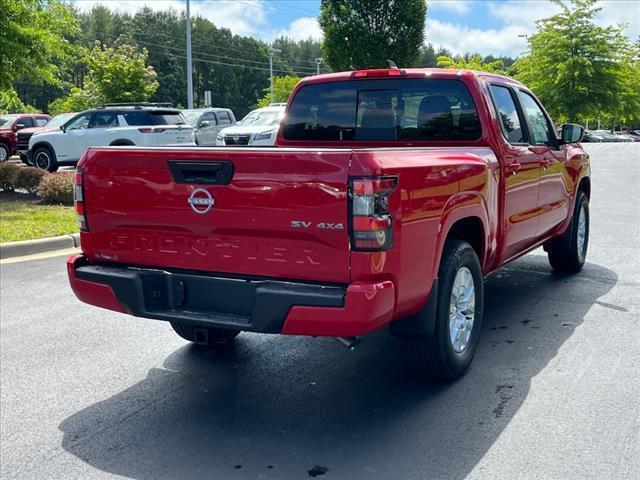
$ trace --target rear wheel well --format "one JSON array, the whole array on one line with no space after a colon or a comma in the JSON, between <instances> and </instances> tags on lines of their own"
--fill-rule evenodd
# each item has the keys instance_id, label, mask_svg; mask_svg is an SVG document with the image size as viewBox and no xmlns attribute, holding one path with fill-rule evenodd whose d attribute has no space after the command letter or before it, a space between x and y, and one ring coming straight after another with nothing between
<instances>
[{"instance_id":1,"label":"rear wheel well","mask_svg":"<svg viewBox=\"0 0 640 480\"><path fill-rule=\"evenodd\" d=\"M134 142L128 139L117 139L110 143L110 146L135 146Z\"/></svg>"},{"instance_id":2,"label":"rear wheel well","mask_svg":"<svg viewBox=\"0 0 640 480\"><path fill-rule=\"evenodd\" d=\"M578 191L583 191L587 197L589 199L590 199L591 189L590 178L588 177L584 177L580 182L580 183L578 187Z\"/></svg>"},{"instance_id":3,"label":"rear wheel well","mask_svg":"<svg viewBox=\"0 0 640 480\"><path fill-rule=\"evenodd\" d=\"M473 248L477 255L481 265L483 264L484 248L484 230L481 220L477 217L469 217L456 221L450 229L447 235L447 240L454 239L462 240L468 242Z\"/></svg>"}]
</instances>

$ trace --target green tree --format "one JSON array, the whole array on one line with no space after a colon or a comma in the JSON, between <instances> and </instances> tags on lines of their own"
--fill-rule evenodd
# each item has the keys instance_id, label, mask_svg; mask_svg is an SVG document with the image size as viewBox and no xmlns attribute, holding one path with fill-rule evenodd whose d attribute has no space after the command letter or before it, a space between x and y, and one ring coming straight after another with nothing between
<instances>
[{"instance_id":1,"label":"green tree","mask_svg":"<svg viewBox=\"0 0 640 480\"><path fill-rule=\"evenodd\" d=\"M95 46L89 53L86 60L89 71L90 82L87 88L93 88L99 98L106 102L122 102L147 101L158 88L157 76L152 66L147 65L148 54L146 50L138 51L135 46L125 44L115 47Z\"/></svg>"},{"instance_id":2,"label":"green tree","mask_svg":"<svg viewBox=\"0 0 640 480\"><path fill-rule=\"evenodd\" d=\"M278 76L274 77L274 95L273 102L278 103L287 102L290 95L300 79L298 77L288 76ZM271 98L270 87L266 87L264 90L264 95L258 102L258 107L266 107L272 102Z\"/></svg>"},{"instance_id":3,"label":"green tree","mask_svg":"<svg viewBox=\"0 0 640 480\"><path fill-rule=\"evenodd\" d=\"M480 54L476 54L468 57L461 57L453 58L449 56L439 56L437 59L437 66L443 68L472 70L503 74L504 70L504 64L502 60L495 60L488 62L484 62Z\"/></svg>"},{"instance_id":4,"label":"green tree","mask_svg":"<svg viewBox=\"0 0 640 480\"><path fill-rule=\"evenodd\" d=\"M514 64L511 71L535 92L557 120L573 122L594 116L601 112L608 112L615 109L625 88L624 69L624 58L630 47L627 39L622 33L623 26L601 27L595 24L594 18L599 10L596 0L572 0L568 2L552 0L562 8L560 13L537 22L538 31L529 38L529 52Z\"/></svg>"},{"instance_id":5,"label":"green tree","mask_svg":"<svg viewBox=\"0 0 640 480\"><path fill-rule=\"evenodd\" d=\"M27 78L36 83L58 83L59 65L73 48L65 36L75 34L78 27L75 14L72 8L58 0L0 0L0 73L0 91L4 91L12 87L15 82Z\"/></svg>"},{"instance_id":6,"label":"green tree","mask_svg":"<svg viewBox=\"0 0 640 480\"><path fill-rule=\"evenodd\" d=\"M25 105L23 101L19 97L17 93L14 89L11 88L0 92L0 114L9 113L22 113L24 112L35 113L39 112L36 108L30 105Z\"/></svg>"},{"instance_id":7,"label":"green tree","mask_svg":"<svg viewBox=\"0 0 640 480\"><path fill-rule=\"evenodd\" d=\"M426 10L426 0L322 0L319 18L319 22L324 34L322 46L324 57L331 68L336 71L354 69L384 67L388 65L387 60L392 60L402 67L412 67L418 58L423 39Z\"/></svg>"}]
</instances>

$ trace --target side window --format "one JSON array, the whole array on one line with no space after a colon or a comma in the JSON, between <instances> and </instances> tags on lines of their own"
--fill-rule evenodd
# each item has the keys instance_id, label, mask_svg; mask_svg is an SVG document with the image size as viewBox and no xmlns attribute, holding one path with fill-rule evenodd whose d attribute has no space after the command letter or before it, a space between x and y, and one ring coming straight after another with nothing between
<instances>
[{"instance_id":1,"label":"side window","mask_svg":"<svg viewBox=\"0 0 640 480\"><path fill-rule=\"evenodd\" d=\"M528 122L531 137L531 143L536 145L541 144L550 144L549 124L544 113L530 94L519 90L519 97Z\"/></svg>"},{"instance_id":2,"label":"side window","mask_svg":"<svg viewBox=\"0 0 640 480\"><path fill-rule=\"evenodd\" d=\"M142 126L153 125L149 114L147 111L133 110L122 113L122 115L127 125L132 126Z\"/></svg>"},{"instance_id":3,"label":"side window","mask_svg":"<svg viewBox=\"0 0 640 480\"><path fill-rule=\"evenodd\" d=\"M66 125L66 130L73 130L84 129L88 128L89 123L93 112L89 112L76 117Z\"/></svg>"},{"instance_id":4,"label":"side window","mask_svg":"<svg viewBox=\"0 0 640 480\"><path fill-rule=\"evenodd\" d=\"M217 125L216 117L213 112L208 112L204 114L203 114L201 118L199 123L205 121L209 122L209 126L213 126Z\"/></svg>"},{"instance_id":5,"label":"side window","mask_svg":"<svg viewBox=\"0 0 640 480\"><path fill-rule=\"evenodd\" d=\"M34 125L33 119L30 117L21 117L17 123L18 124L22 124L26 127L25 128L33 127Z\"/></svg>"},{"instance_id":6,"label":"side window","mask_svg":"<svg viewBox=\"0 0 640 480\"><path fill-rule=\"evenodd\" d=\"M228 112L224 111L220 112L217 112L218 122L221 125L231 124L231 119Z\"/></svg>"},{"instance_id":7,"label":"side window","mask_svg":"<svg viewBox=\"0 0 640 480\"><path fill-rule=\"evenodd\" d=\"M43 117L36 117L35 120L35 126L40 127L44 126L49 121L47 118Z\"/></svg>"},{"instance_id":8,"label":"side window","mask_svg":"<svg viewBox=\"0 0 640 480\"><path fill-rule=\"evenodd\" d=\"M103 128L118 127L119 125L117 117L117 112L111 112L106 111L102 112L96 112L88 128Z\"/></svg>"},{"instance_id":9,"label":"side window","mask_svg":"<svg viewBox=\"0 0 640 480\"><path fill-rule=\"evenodd\" d=\"M506 138L509 143L522 143L526 142L523 132L520 119L513 97L509 88L503 86L491 85L490 89L497 112L499 117L502 130Z\"/></svg>"}]
</instances>

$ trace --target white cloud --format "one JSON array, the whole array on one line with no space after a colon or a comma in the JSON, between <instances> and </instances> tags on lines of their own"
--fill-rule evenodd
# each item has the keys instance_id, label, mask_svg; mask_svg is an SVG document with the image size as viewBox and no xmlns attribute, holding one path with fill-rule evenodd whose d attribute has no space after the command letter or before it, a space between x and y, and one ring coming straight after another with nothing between
<instances>
[{"instance_id":1,"label":"white cloud","mask_svg":"<svg viewBox=\"0 0 640 480\"><path fill-rule=\"evenodd\" d=\"M235 34L247 36L248 35L260 37L267 25L266 11L268 7L264 0L204 0L199 2L191 1L190 8L192 16L199 15L212 21L216 26L230 29ZM131 0L127 1L117 0L75 0L75 5L82 11L90 11L96 4L101 4L112 10L117 10L133 14L143 7L148 7L154 10L165 10L171 8L179 12L185 9L185 0L164 0L142 1Z\"/></svg>"},{"instance_id":2,"label":"white cloud","mask_svg":"<svg viewBox=\"0 0 640 480\"><path fill-rule=\"evenodd\" d=\"M279 31L275 37L284 36L297 41L310 39L319 40L322 38L322 31L315 17L302 17L291 22L287 29Z\"/></svg>"},{"instance_id":3,"label":"white cloud","mask_svg":"<svg viewBox=\"0 0 640 480\"><path fill-rule=\"evenodd\" d=\"M430 0L428 3L428 10L432 9L439 10L444 10L463 15L469 12L470 8L470 1L464 0Z\"/></svg>"},{"instance_id":4,"label":"white cloud","mask_svg":"<svg viewBox=\"0 0 640 480\"><path fill-rule=\"evenodd\" d=\"M501 21L502 26L490 29L470 28L455 22L448 22L432 19L426 20L426 41L435 45L444 47L456 54L474 53L515 56L522 54L527 48L527 41L521 35L530 35L536 31L536 21L553 15L562 10L550 1L519 1L511 0L502 2L488 2L486 6L490 15ZM595 20L597 24L604 26L626 23L625 33L633 42L640 34L640 4L636 1L608 0L600 2L601 9Z\"/></svg>"},{"instance_id":5,"label":"white cloud","mask_svg":"<svg viewBox=\"0 0 640 480\"><path fill-rule=\"evenodd\" d=\"M513 25L499 29L473 29L457 24L435 20L426 20L426 41L437 46L442 46L450 50L453 54L478 53L485 55L491 54L497 56L503 55L516 56L526 50L526 39L518 36L524 33L521 27Z\"/></svg>"}]
</instances>

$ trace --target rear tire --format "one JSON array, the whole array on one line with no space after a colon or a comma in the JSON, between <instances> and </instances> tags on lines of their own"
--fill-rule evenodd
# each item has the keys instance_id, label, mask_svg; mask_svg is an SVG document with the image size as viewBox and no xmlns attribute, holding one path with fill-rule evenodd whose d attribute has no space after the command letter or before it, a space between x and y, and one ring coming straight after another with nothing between
<instances>
[{"instance_id":1,"label":"rear tire","mask_svg":"<svg viewBox=\"0 0 640 480\"><path fill-rule=\"evenodd\" d=\"M208 327L202 327L190 324L171 322L172 329L181 337L200 346L209 347L227 345L231 344L236 336L240 333L240 330L236 330Z\"/></svg>"},{"instance_id":2,"label":"rear tire","mask_svg":"<svg viewBox=\"0 0 640 480\"><path fill-rule=\"evenodd\" d=\"M19 155L20 159L22 163L28 166L31 166L31 164L29 163L27 155L22 153L20 154Z\"/></svg>"},{"instance_id":3,"label":"rear tire","mask_svg":"<svg viewBox=\"0 0 640 480\"><path fill-rule=\"evenodd\" d=\"M572 274L581 271L586 260L589 236L589 199L583 191L578 191L571 224L564 236L557 239L544 246L547 251L549 261L554 271L560 273Z\"/></svg>"},{"instance_id":4,"label":"rear tire","mask_svg":"<svg viewBox=\"0 0 640 480\"><path fill-rule=\"evenodd\" d=\"M405 359L411 369L421 376L434 379L447 380L454 379L464 374L473 360L479 339L483 310L483 277L481 267L476 253L468 242L457 240L449 240L445 245L439 270L439 282L434 333L430 336L402 337L402 346Z\"/></svg>"},{"instance_id":5,"label":"rear tire","mask_svg":"<svg viewBox=\"0 0 640 480\"><path fill-rule=\"evenodd\" d=\"M39 147L34 151L32 159L35 167L48 171L52 173L58 170L58 164L56 160L55 155L48 147L42 146L44 147Z\"/></svg>"}]
</instances>

